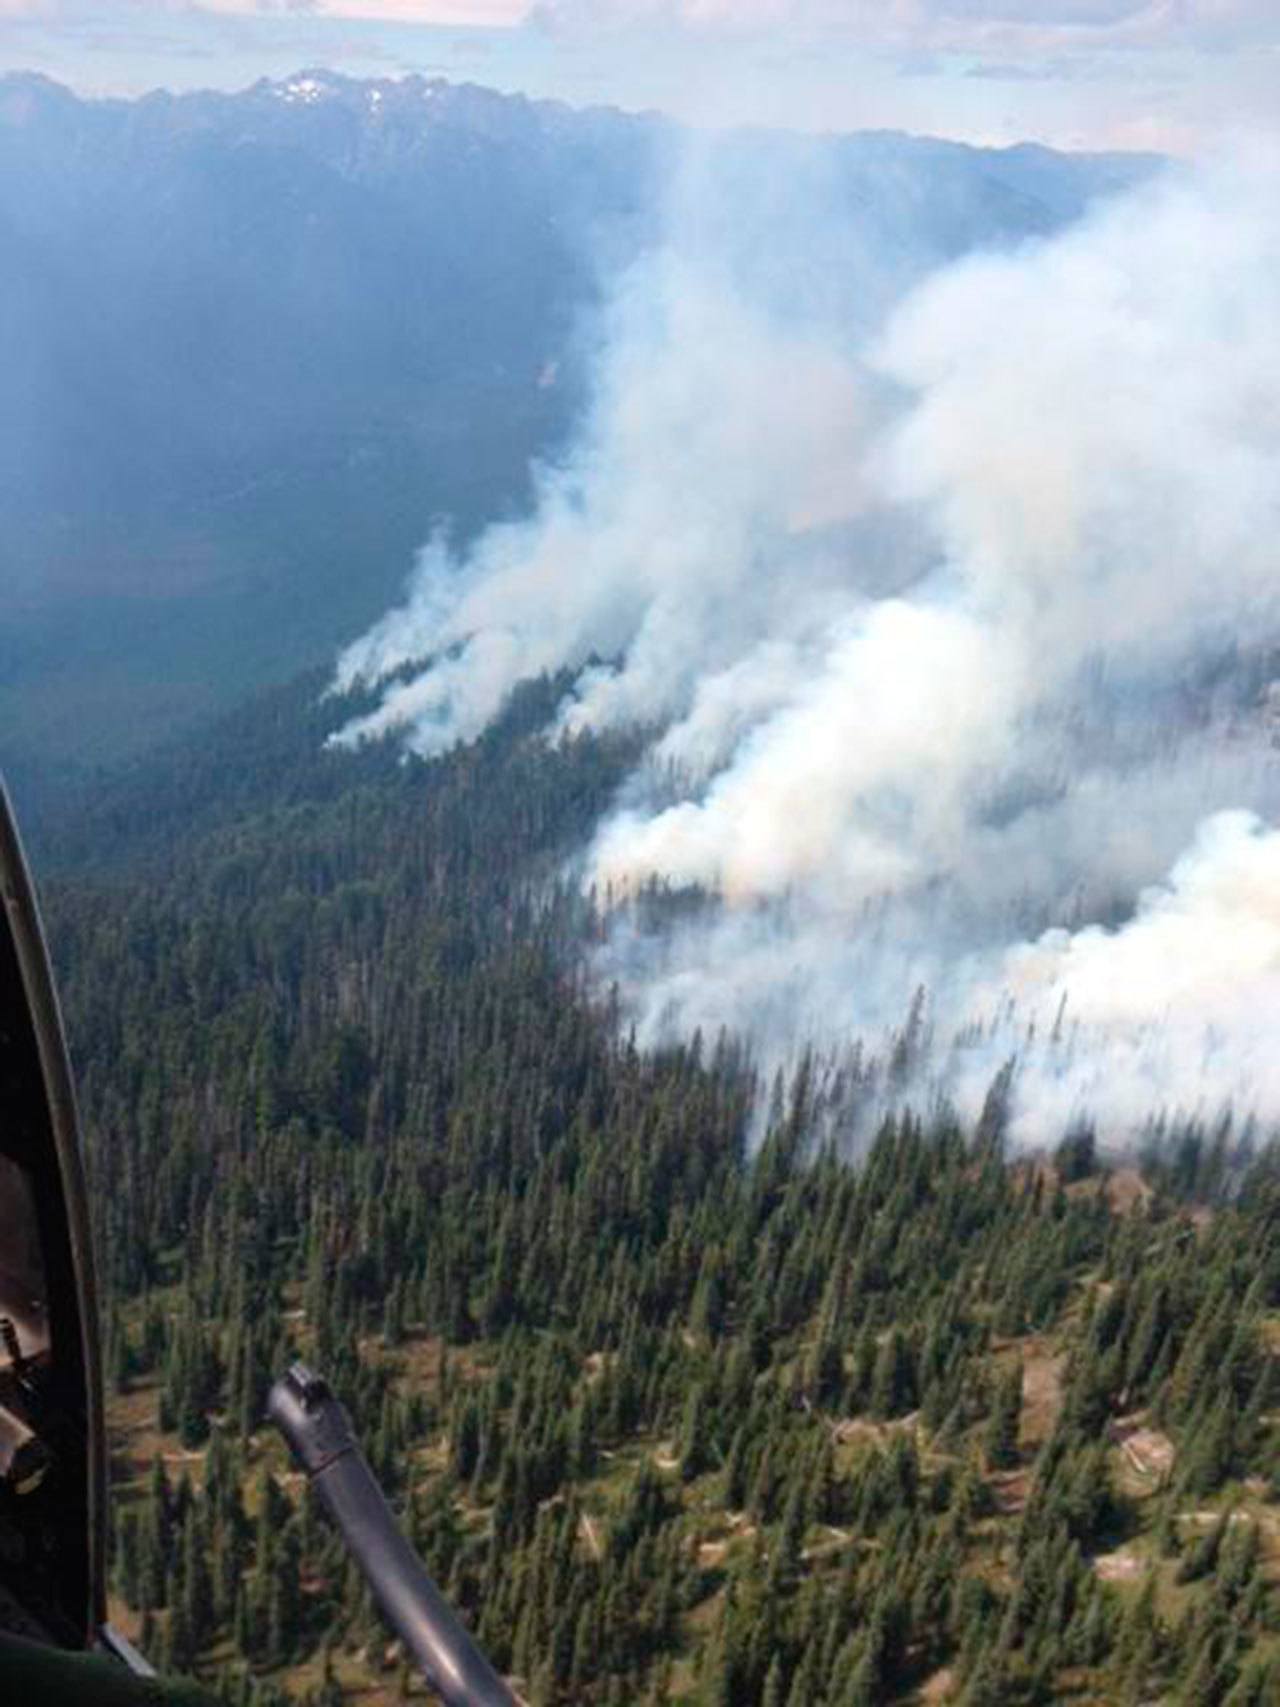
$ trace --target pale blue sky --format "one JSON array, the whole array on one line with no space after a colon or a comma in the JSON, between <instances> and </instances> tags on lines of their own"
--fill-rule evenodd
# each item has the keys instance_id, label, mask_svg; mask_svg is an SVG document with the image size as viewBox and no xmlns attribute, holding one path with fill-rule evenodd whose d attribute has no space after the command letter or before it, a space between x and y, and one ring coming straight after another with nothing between
<instances>
[{"instance_id":1,"label":"pale blue sky","mask_svg":"<svg viewBox=\"0 0 1280 1707\"><path fill-rule=\"evenodd\" d=\"M1128 146L1196 150L1225 128L1275 129L1280 117L1280 0L540 0L205 0L0 0L0 70L39 69L87 93L134 93L157 86L231 88L317 64L358 75L436 74L585 103L659 108L694 122L756 122L827 129L891 126L994 143L1028 137L1068 146Z\"/></svg>"}]
</instances>

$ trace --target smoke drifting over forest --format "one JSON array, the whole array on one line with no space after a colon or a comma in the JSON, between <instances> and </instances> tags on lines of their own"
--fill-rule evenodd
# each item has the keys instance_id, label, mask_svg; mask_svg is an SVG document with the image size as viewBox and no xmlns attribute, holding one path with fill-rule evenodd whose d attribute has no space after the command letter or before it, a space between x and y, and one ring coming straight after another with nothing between
<instances>
[{"instance_id":1,"label":"smoke drifting over forest","mask_svg":"<svg viewBox=\"0 0 1280 1707\"><path fill-rule=\"evenodd\" d=\"M728 1025L783 1059L807 1042L883 1055L923 986L915 1078L974 1113L1000 1065L1014 1055L1016 1130L1050 1140L1083 1112L1115 1132L1162 1111L1280 1114L1280 772L1267 692L1280 625L1280 201L1276 156L1261 150L1166 172L1053 237L962 260L920 281L907 257L879 253L837 222L813 173L794 188L723 171L711 153L689 162L673 192L665 242L625 275L601 331L597 399L572 457L542 474L534 516L490 529L460 562L441 537L423 551L408 600L342 657L338 685L386 682L378 708L343 734L350 741L399 732L416 751L434 753L481 733L522 677L566 667L576 675L558 730L644 729L647 754L583 857L583 874L613 910L600 976L618 981L644 1041ZM633 904L651 884L705 892L702 905L665 909Z\"/></svg>"}]
</instances>

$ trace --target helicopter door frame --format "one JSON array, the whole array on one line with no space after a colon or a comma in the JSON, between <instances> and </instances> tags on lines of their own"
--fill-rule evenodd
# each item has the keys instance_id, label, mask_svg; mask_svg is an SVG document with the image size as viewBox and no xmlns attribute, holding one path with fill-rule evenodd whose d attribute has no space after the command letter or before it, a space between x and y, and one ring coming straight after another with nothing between
<instances>
[{"instance_id":1,"label":"helicopter door frame","mask_svg":"<svg viewBox=\"0 0 1280 1707\"><path fill-rule=\"evenodd\" d=\"M0 879L7 943L0 939L0 960L15 964L26 1014L7 997L23 1092L17 1118L32 1138L31 1173L38 1202L40 1235L47 1278L59 1406L83 1453L81 1463L68 1465L68 1487L81 1511L69 1513L59 1548L60 1607L80 1647L95 1646L105 1620L106 1450L96 1277L77 1108L64 1029L36 897L7 791L0 777Z\"/></svg>"}]
</instances>

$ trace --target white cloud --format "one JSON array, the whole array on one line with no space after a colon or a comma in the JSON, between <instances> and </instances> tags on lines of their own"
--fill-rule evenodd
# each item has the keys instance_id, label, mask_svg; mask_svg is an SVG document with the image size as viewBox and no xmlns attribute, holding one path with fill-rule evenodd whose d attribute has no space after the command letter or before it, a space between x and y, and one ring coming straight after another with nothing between
<instances>
[{"instance_id":1,"label":"white cloud","mask_svg":"<svg viewBox=\"0 0 1280 1707\"><path fill-rule=\"evenodd\" d=\"M410 25L441 25L455 27L516 27L528 18L528 0L0 0L0 17L52 22L117 15L117 21L155 17L169 20L215 16L265 19L286 16Z\"/></svg>"},{"instance_id":2,"label":"white cloud","mask_svg":"<svg viewBox=\"0 0 1280 1707\"><path fill-rule=\"evenodd\" d=\"M398 24L485 28L510 28L523 22L528 12L525 0L307 0L305 9L321 17ZM244 12L265 10L261 0L202 0L212 10Z\"/></svg>"},{"instance_id":3,"label":"white cloud","mask_svg":"<svg viewBox=\"0 0 1280 1707\"><path fill-rule=\"evenodd\" d=\"M549 28L585 33L603 29L675 29L740 38L785 30L815 34L865 47L952 52L1010 50L1044 52L1063 47L1161 46L1280 41L1280 17L1270 0L537 0L531 15Z\"/></svg>"}]
</instances>

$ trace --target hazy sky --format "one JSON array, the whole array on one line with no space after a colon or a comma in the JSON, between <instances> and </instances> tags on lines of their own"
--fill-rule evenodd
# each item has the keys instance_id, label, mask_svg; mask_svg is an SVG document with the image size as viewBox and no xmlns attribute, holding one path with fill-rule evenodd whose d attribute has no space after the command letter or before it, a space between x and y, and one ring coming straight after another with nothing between
<instances>
[{"instance_id":1,"label":"hazy sky","mask_svg":"<svg viewBox=\"0 0 1280 1707\"><path fill-rule=\"evenodd\" d=\"M39 69L87 93L134 93L150 88L233 87L318 64L364 76L424 72L569 100L658 108L698 122L757 122L830 129L890 126L997 143L1030 137L1062 145L1161 147L1191 152L1225 128L1274 128L1280 105L1280 0L532 0L111 0L0 0L0 70Z\"/></svg>"}]
</instances>

